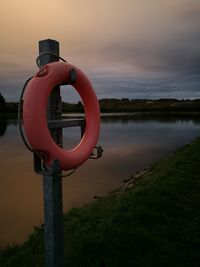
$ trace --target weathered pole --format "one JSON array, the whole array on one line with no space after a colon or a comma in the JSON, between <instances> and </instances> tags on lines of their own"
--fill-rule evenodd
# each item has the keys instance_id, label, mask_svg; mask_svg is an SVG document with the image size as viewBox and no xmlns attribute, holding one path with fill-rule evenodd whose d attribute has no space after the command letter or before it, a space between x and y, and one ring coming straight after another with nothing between
<instances>
[{"instance_id":1,"label":"weathered pole","mask_svg":"<svg viewBox=\"0 0 200 267\"><path fill-rule=\"evenodd\" d=\"M57 174L43 176L44 207L44 221L45 243L45 267L64 267L64 257L63 253L64 249L63 234L63 216L62 193L62 182L61 171ZM53 54L59 56L59 43L54 40L48 39L46 40L39 41L39 47L40 63L41 67L50 62L59 61L58 57L54 56ZM57 86L50 95L49 100L47 112L47 120L61 120L62 114L62 105L59 86ZM62 146L62 128L50 129L51 134L55 141L58 145ZM55 161L52 166L52 173L56 173L59 169L59 162Z\"/></svg>"}]
</instances>

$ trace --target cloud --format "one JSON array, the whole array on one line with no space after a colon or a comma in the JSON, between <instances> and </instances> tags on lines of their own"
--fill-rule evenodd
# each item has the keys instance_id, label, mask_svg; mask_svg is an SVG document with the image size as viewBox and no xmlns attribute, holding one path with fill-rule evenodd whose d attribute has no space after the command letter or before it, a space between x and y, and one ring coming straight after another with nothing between
<instances>
[{"instance_id":1,"label":"cloud","mask_svg":"<svg viewBox=\"0 0 200 267\"><path fill-rule=\"evenodd\" d=\"M157 13L153 11L151 19L147 17L146 21L141 20L137 29L131 27L119 35L117 40L109 40L102 51L102 53L107 59L119 62L125 62L131 66L136 67L142 71L163 72L170 72L199 73L200 67L200 48L199 44L200 38L200 33L199 29L200 23L200 3L194 5L195 1L191 1L191 6L187 8L183 5L188 1L182 1L182 5L177 5L175 10L172 11L168 9L161 19L159 18ZM160 7L159 12L163 13L164 10ZM148 15L150 14L146 11ZM134 25L134 20L132 22Z\"/></svg>"},{"instance_id":2,"label":"cloud","mask_svg":"<svg viewBox=\"0 0 200 267\"><path fill-rule=\"evenodd\" d=\"M116 97L121 98L126 97L131 99L138 98L158 99L159 98L170 98L187 99L200 98L199 81L198 76L193 74L185 76L183 75L177 75L162 77L135 77L130 75L128 76L105 76L103 80L96 76L91 74L91 78L99 98L114 98Z\"/></svg>"},{"instance_id":3,"label":"cloud","mask_svg":"<svg viewBox=\"0 0 200 267\"><path fill-rule=\"evenodd\" d=\"M199 29L200 23L200 2L196 0L176 0L172 1L158 0L99 0L95 1L89 0L82 1L62 0L41 1L37 0L31 4L24 0L8 0L2 4L0 17L1 21L0 27L2 39L0 46L1 51L0 58L0 91L4 93L8 100L14 100L19 94L18 89L26 78L36 72L35 59L38 52L37 42L42 39L53 38L60 41L61 55L65 58L85 71L93 81L100 97L135 97L149 98L166 96L182 98L188 97L190 98L199 97L200 87L199 75L200 69L200 33ZM69 93L69 99L77 98Z\"/></svg>"}]
</instances>

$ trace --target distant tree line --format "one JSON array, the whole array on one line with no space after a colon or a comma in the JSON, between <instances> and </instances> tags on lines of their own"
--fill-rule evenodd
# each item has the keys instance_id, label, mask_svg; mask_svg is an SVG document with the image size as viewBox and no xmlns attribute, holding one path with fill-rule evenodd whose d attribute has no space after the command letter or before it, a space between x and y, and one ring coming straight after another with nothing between
<instances>
[{"instance_id":1,"label":"distant tree line","mask_svg":"<svg viewBox=\"0 0 200 267\"><path fill-rule=\"evenodd\" d=\"M137 112L180 112L178 111L185 112L200 112L200 99L192 100L188 100L166 99L155 99L157 100L149 99L135 99L129 100L128 98L116 99L112 98L114 99L103 99L99 100L99 103L101 112ZM62 104L62 108L63 112L81 112L85 111L82 104L80 100L77 104L65 103Z\"/></svg>"},{"instance_id":2,"label":"distant tree line","mask_svg":"<svg viewBox=\"0 0 200 267\"><path fill-rule=\"evenodd\" d=\"M129 100L128 98L116 99L112 98L114 99L103 99L99 100L99 101L101 112L180 112L178 111L184 112L188 112L193 111L200 112L200 99L192 100L188 100L166 99L155 99L157 100L149 99L135 99Z\"/></svg>"},{"instance_id":3,"label":"distant tree line","mask_svg":"<svg viewBox=\"0 0 200 267\"><path fill-rule=\"evenodd\" d=\"M124 98L120 99L112 98L107 99L100 99L99 102L101 112L141 112L200 112L200 99L190 100L189 99L185 100L186 99L179 100L170 98L160 99L132 99ZM4 98L2 94L0 94L0 113L17 113L18 109L18 103L14 102L10 102L6 103ZM78 101L77 103L72 103L62 102L62 113L84 112L84 108L82 102Z\"/></svg>"},{"instance_id":4,"label":"distant tree line","mask_svg":"<svg viewBox=\"0 0 200 267\"><path fill-rule=\"evenodd\" d=\"M81 112L80 113L84 112L84 108L81 101L77 101L79 102L77 104L73 103L70 103L62 102L62 112L64 113L79 112L77 113Z\"/></svg>"}]
</instances>

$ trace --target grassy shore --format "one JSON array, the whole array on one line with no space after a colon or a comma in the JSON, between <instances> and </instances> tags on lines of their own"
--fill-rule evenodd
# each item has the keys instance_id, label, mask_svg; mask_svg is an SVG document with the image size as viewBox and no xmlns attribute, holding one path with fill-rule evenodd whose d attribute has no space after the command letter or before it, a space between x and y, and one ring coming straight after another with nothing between
<instances>
[{"instance_id":1,"label":"grassy shore","mask_svg":"<svg viewBox=\"0 0 200 267\"><path fill-rule=\"evenodd\" d=\"M86 266L90 267L117 266L124 267L128 266L141 267L187 267L199 267L200 259L200 142L200 137L193 142L183 147L167 158L154 165L149 172L145 173L134 181L130 187L123 187L117 191L111 193L104 198L95 200L94 202L77 209L73 209L65 215L64 231L65 233L65 266L81 267ZM0 259L0 266L11 267L37 267L44 266L43 255L44 250L43 243L43 228L36 228L34 233L30 237L23 245L14 247L1 252Z\"/></svg>"}]
</instances>

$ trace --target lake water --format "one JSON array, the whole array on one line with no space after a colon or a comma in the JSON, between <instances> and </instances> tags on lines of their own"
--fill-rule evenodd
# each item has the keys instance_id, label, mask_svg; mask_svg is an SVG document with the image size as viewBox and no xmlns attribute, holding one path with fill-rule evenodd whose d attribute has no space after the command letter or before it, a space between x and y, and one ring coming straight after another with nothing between
<instances>
[{"instance_id":1,"label":"lake water","mask_svg":"<svg viewBox=\"0 0 200 267\"><path fill-rule=\"evenodd\" d=\"M93 200L95 196L104 196L109 192L119 187L130 175L143 170L160 159L176 150L179 147L189 142L199 135L200 131L200 121L196 119L187 118L177 118L167 119L166 117L160 118L156 118L131 116L113 116L103 118L99 143L103 147L104 151L103 157L97 160L89 160L74 173L73 175L63 179L63 199L64 211L68 210L72 207L76 207ZM35 174L33 170L32 155L24 146L19 135L17 124L15 120L10 120L0 119L0 249L11 244L23 242L33 230L33 226L39 225L43 223L43 204L42 177ZM78 128L69 128L64 130L64 143L67 148L71 147L77 143L80 137L80 132Z\"/></svg>"}]
</instances>

